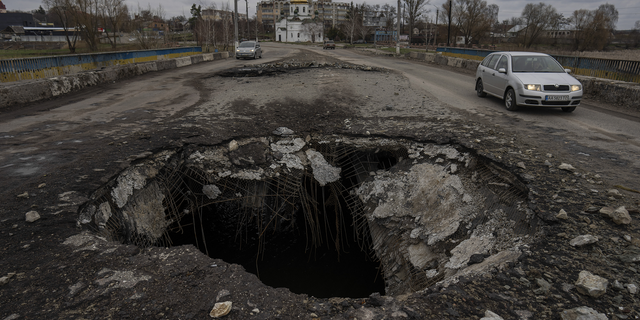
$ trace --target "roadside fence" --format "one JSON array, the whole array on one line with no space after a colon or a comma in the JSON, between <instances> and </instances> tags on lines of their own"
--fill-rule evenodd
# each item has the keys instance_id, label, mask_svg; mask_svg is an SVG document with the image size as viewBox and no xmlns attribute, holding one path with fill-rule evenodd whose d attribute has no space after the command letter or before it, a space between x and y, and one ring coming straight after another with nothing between
<instances>
[{"instance_id":1,"label":"roadside fence","mask_svg":"<svg viewBox=\"0 0 640 320\"><path fill-rule=\"evenodd\" d=\"M96 69L111 66L170 59L183 57L202 53L201 47L185 47L183 48L177 48L120 52L100 53L27 58L21 58L0 60L0 82L11 82L23 80L30 80L78 73L83 71Z\"/></svg>"},{"instance_id":2,"label":"roadside fence","mask_svg":"<svg viewBox=\"0 0 640 320\"><path fill-rule=\"evenodd\" d=\"M557 55L551 55L565 68L571 69L572 74L586 76L629 82L640 83L640 61L619 60L594 58L577 57ZM491 53L496 51L490 50L444 47L438 47L436 52L442 52L443 55L448 56L466 59L477 60L482 60Z\"/></svg>"}]
</instances>

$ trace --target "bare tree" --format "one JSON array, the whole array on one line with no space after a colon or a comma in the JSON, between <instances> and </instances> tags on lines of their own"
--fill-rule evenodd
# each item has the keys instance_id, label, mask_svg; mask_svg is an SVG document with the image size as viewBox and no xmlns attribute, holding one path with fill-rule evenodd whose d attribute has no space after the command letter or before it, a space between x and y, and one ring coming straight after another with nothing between
<instances>
[{"instance_id":1,"label":"bare tree","mask_svg":"<svg viewBox=\"0 0 640 320\"><path fill-rule=\"evenodd\" d=\"M574 50L582 51L589 50L602 50L609 42L612 31L610 28L612 25L610 21L610 17L606 10L597 9L592 11L580 9L575 11L570 19L575 31L574 36Z\"/></svg>"},{"instance_id":2,"label":"bare tree","mask_svg":"<svg viewBox=\"0 0 640 320\"><path fill-rule=\"evenodd\" d=\"M455 5L452 6L452 11L451 16L452 22L457 28L464 38L465 44L469 44L473 41L478 42L490 32L492 26L496 22L499 9L497 5L487 5L487 2L483 0L456 0ZM444 8L445 22L448 18L448 6L443 5Z\"/></svg>"},{"instance_id":3,"label":"bare tree","mask_svg":"<svg viewBox=\"0 0 640 320\"><path fill-rule=\"evenodd\" d=\"M107 38L113 48L116 48L117 40L117 33L119 32L124 20L128 17L128 9L126 5L123 0L101 0L102 4L101 8L102 10L101 15ZM111 28L113 32L113 40L109 35L108 28Z\"/></svg>"},{"instance_id":4,"label":"bare tree","mask_svg":"<svg viewBox=\"0 0 640 320\"><path fill-rule=\"evenodd\" d=\"M78 36L75 29L74 8L70 0L43 0L43 3L47 9L48 13L53 13L59 20L64 30L68 48L71 54L74 54L76 50L76 45L78 38ZM71 36L69 33L70 30L73 30Z\"/></svg>"},{"instance_id":5,"label":"bare tree","mask_svg":"<svg viewBox=\"0 0 640 320\"><path fill-rule=\"evenodd\" d=\"M395 7L385 3L381 8L382 13L386 18L386 23L385 28L388 30L392 30L395 24L394 23L395 18L396 14L396 9Z\"/></svg>"},{"instance_id":6,"label":"bare tree","mask_svg":"<svg viewBox=\"0 0 640 320\"><path fill-rule=\"evenodd\" d=\"M221 18L219 27L217 29L220 34L221 38L223 42L223 50L226 51L230 49L231 45L230 45L233 39L233 19L234 19L229 2L222 4L221 13Z\"/></svg>"},{"instance_id":7,"label":"bare tree","mask_svg":"<svg viewBox=\"0 0 640 320\"><path fill-rule=\"evenodd\" d=\"M95 51L98 49L99 39L99 33L98 29L99 25L101 8L100 0L75 0L75 3L77 11L75 13L76 27L80 29L82 34L83 40L87 45L91 51Z\"/></svg>"},{"instance_id":8,"label":"bare tree","mask_svg":"<svg viewBox=\"0 0 640 320\"><path fill-rule=\"evenodd\" d=\"M148 8L144 10L138 7L137 12L133 12L132 27L133 31L132 34L137 44L143 49L159 48L162 43L161 38L157 32L148 27L152 24L163 22L164 11L161 5L156 9L152 9L148 4Z\"/></svg>"},{"instance_id":9,"label":"bare tree","mask_svg":"<svg viewBox=\"0 0 640 320\"><path fill-rule=\"evenodd\" d=\"M600 5L597 11L602 13L603 17L607 20L607 28L610 30L608 31L612 31L616 30L616 25L618 21L618 15L619 15L618 11L613 4L605 3L607 4L605 4Z\"/></svg>"},{"instance_id":10,"label":"bare tree","mask_svg":"<svg viewBox=\"0 0 640 320\"><path fill-rule=\"evenodd\" d=\"M368 5L364 2L361 6L361 14L362 20L361 25L358 29L358 36L365 41L367 37L374 29L371 25L378 25L381 18L376 15L380 12L380 5Z\"/></svg>"},{"instance_id":11,"label":"bare tree","mask_svg":"<svg viewBox=\"0 0 640 320\"><path fill-rule=\"evenodd\" d=\"M198 23L197 29L199 34L200 34L204 41L205 50L208 52L210 51L210 46L216 47L215 18L216 7L214 3L210 3L205 10L211 10L209 11L214 12L214 16L212 18L206 17L208 18L202 18Z\"/></svg>"},{"instance_id":12,"label":"bare tree","mask_svg":"<svg viewBox=\"0 0 640 320\"><path fill-rule=\"evenodd\" d=\"M302 31L307 34L310 34L312 43L315 43L316 39L322 32L323 27L321 22L316 21L309 19L302 22Z\"/></svg>"},{"instance_id":13,"label":"bare tree","mask_svg":"<svg viewBox=\"0 0 640 320\"><path fill-rule=\"evenodd\" d=\"M405 13L408 19L409 25L409 30L410 43L412 43L412 39L414 26L417 20L422 14L424 12L425 6L429 4L431 0L403 0L406 5L407 9L405 9Z\"/></svg>"},{"instance_id":14,"label":"bare tree","mask_svg":"<svg viewBox=\"0 0 640 320\"><path fill-rule=\"evenodd\" d=\"M523 37L523 44L526 48L530 48L535 43L545 30L549 29L558 19L562 19L562 15L557 13L556 9L553 6L542 3L536 4L527 4L522 13L522 19L525 25Z\"/></svg>"},{"instance_id":15,"label":"bare tree","mask_svg":"<svg viewBox=\"0 0 640 320\"><path fill-rule=\"evenodd\" d=\"M350 44L353 44L353 36L358 32L358 28L362 26L362 18L361 9L358 5L354 5L352 1L351 4L346 14L346 22L342 24L342 28L344 33L348 36L350 40L349 39Z\"/></svg>"}]
</instances>

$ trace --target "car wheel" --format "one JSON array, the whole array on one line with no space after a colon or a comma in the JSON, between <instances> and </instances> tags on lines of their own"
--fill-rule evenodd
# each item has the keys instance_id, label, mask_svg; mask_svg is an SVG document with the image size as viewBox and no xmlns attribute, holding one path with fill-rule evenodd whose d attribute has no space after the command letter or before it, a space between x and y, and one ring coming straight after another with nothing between
<instances>
[{"instance_id":1,"label":"car wheel","mask_svg":"<svg viewBox=\"0 0 640 320\"><path fill-rule=\"evenodd\" d=\"M236 56L236 59L240 59L240 57Z\"/></svg>"},{"instance_id":2,"label":"car wheel","mask_svg":"<svg viewBox=\"0 0 640 320\"><path fill-rule=\"evenodd\" d=\"M257 59L257 53L254 53L253 59L255 59L253 60Z\"/></svg>"},{"instance_id":3,"label":"car wheel","mask_svg":"<svg viewBox=\"0 0 640 320\"><path fill-rule=\"evenodd\" d=\"M508 89L504 97L504 101L506 109L510 111L514 111L518 109L514 90L510 88L511 89Z\"/></svg>"},{"instance_id":4,"label":"car wheel","mask_svg":"<svg viewBox=\"0 0 640 320\"><path fill-rule=\"evenodd\" d=\"M562 107L562 111L568 113L569 113L573 112L576 108L577 107Z\"/></svg>"},{"instance_id":5,"label":"car wheel","mask_svg":"<svg viewBox=\"0 0 640 320\"><path fill-rule=\"evenodd\" d=\"M478 79L476 86L477 96L480 97L486 97L487 94L484 91L482 79Z\"/></svg>"}]
</instances>

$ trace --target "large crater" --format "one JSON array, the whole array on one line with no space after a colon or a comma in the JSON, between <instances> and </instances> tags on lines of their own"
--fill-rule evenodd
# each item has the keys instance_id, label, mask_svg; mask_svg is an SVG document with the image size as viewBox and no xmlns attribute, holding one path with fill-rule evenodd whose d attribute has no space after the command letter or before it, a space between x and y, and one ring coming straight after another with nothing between
<instances>
[{"instance_id":1,"label":"large crater","mask_svg":"<svg viewBox=\"0 0 640 320\"><path fill-rule=\"evenodd\" d=\"M79 224L90 226L107 238L144 247L193 244L209 256L240 264L248 271L256 274L265 284L319 297L365 297L374 292L397 295L418 291L440 282L449 283L462 277L482 274L517 258L538 233L539 221L527 205L528 189L518 178L497 164L456 146L369 137L319 136L296 137L283 130L276 136L235 140L220 146L190 146L177 150L161 151L132 165L93 194L89 202L80 209Z\"/></svg>"}]
</instances>

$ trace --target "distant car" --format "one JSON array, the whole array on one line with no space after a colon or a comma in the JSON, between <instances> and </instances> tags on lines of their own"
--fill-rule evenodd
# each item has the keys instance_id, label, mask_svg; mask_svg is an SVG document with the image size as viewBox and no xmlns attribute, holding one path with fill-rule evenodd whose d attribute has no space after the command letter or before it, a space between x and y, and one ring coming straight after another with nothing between
<instances>
[{"instance_id":1,"label":"distant car","mask_svg":"<svg viewBox=\"0 0 640 320\"><path fill-rule=\"evenodd\" d=\"M582 85L578 80L569 74L570 70L564 68L552 57L546 54L530 52L494 52L487 56L477 68L475 79L475 89L478 96L483 97L488 94L503 99L507 110L514 111L520 106L555 107L560 107L565 112L573 112L580 103L583 96Z\"/></svg>"},{"instance_id":2,"label":"distant car","mask_svg":"<svg viewBox=\"0 0 640 320\"><path fill-rule=\"evenodd\" d=\"M354 44L364 44L368 43L364 40L360 39L361 40L357 40L352 43Z\"/></svg>"},{"instance_id":3,"label":"distant car","mask_svg":"<svg viewBox=\"0 0 640 320\"><path fill-rule=\"evenodd\" d=\"M328 41L324 41L323 45L323 49L335 49L335 42L331 40L326 40Z\"/></svg>"},{"instance_id":4,"label":"distant car","mask_svg":"<svg viewBox=\"0 0 640 320\"><path fill-rule=\"evenodd\" d=\"M262 58L262 52L261 47L259 43L255 41L244 41L239 44L238 48L236 48L236 59L245 58L254 58L252 59Z\"/></svg>"}]
</instances>

